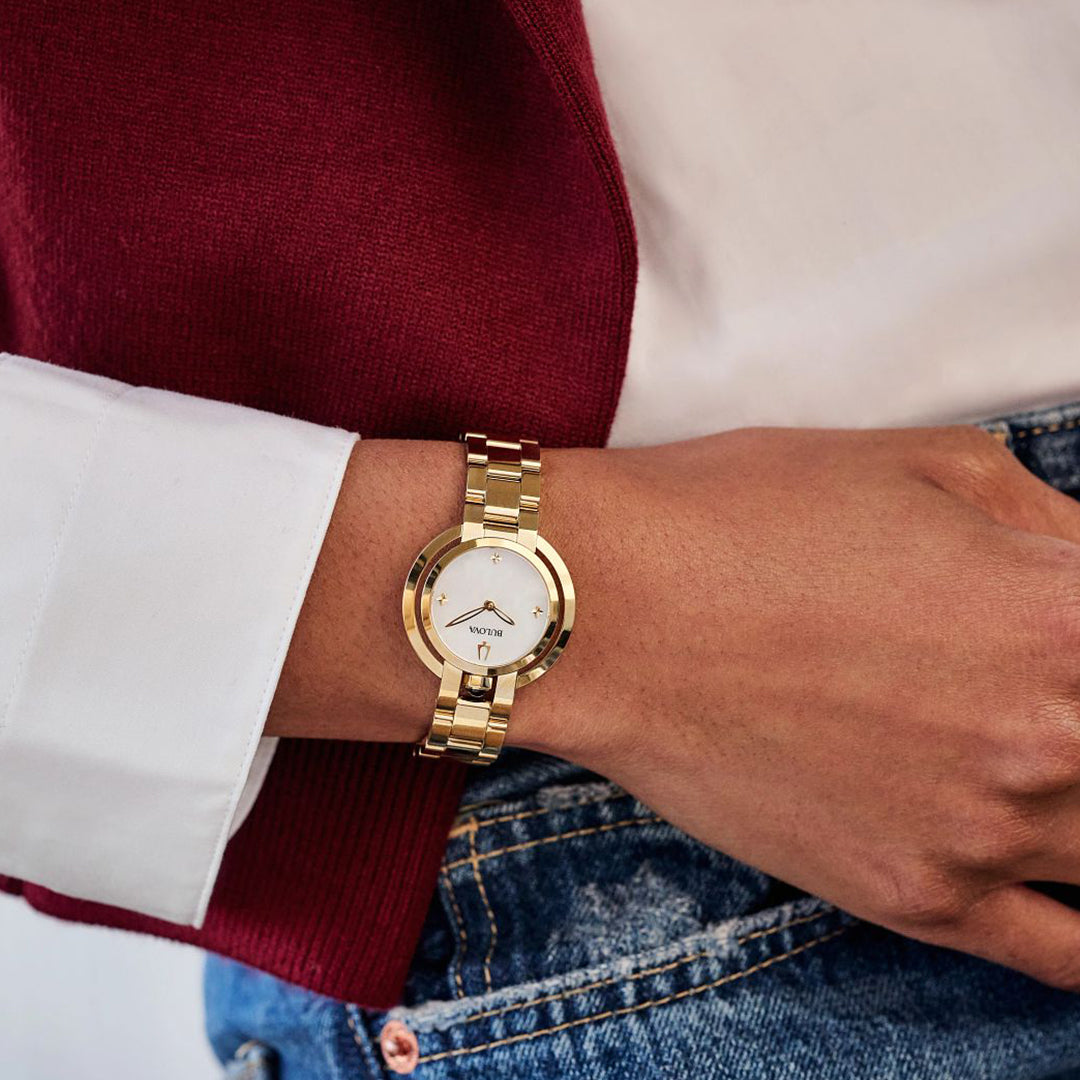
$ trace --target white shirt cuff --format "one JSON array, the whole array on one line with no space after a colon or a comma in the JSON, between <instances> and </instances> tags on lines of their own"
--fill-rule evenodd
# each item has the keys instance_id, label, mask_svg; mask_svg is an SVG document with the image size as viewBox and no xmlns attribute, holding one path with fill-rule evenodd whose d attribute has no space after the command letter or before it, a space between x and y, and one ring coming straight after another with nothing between
<instances>
[{"instance_id":1,"label":"white shirt cuff","mask_svg":"<svg viewBox=\"0 0 1080 1080\"><path fill-rule=\"evenodd\" d=\"M266 739L252 772L266 716L356 435L272 414L125 384L0 353L0 871L81 899L103 902L179 923L201 926L228 837L241 820L269 764L274 742Z\"/></svg>"}]
</instances>

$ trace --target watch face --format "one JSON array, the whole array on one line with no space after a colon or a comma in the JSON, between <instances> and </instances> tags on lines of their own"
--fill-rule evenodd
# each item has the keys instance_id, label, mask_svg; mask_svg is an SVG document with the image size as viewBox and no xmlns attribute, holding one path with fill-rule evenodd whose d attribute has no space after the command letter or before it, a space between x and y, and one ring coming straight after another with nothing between
<instances>
[{"instance_id":1,"label":"watch face","mask_svg":"<svg viewBox=\"0 0 1080 1080\"><path fill-rule=\"evenodd\" d=\"M510 548L482 546L465 550L448 561L431 577L430 614L432 628L444 648L459 659L473 665L500 667L514 663L535 649L546 631L549 617L549 593L544 579L533 564Z\"/></svg>"}]
</instances>

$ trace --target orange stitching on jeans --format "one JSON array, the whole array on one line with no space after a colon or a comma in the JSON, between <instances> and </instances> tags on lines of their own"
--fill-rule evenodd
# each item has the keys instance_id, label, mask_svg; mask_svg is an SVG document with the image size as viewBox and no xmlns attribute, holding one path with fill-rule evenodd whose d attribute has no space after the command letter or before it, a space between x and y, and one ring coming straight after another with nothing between
<instances>
[{"instance_id":1,"label":"orange stitching on jeans","mask_svg":"<svg viewBox=\"0 0 1080 1080\"><path fill-rule=\"evenodd\" d=\"M356 1044L362 1051L366 1051L366 1046L361 1040L360 1034L356 1024L352 1010L353 1006L349 1005L346 1010L347 1020L348 1027L352 1030L353 1039Z\"/></svg>"},{"instance_id":2,"label":"orange stitching on jeans","mask_svg":"<svg viewBox=\"0 0 1080 1080\"><path fill-rule=\"evenodd\" d=\"M483 974L486 989L490 991L492 986L490 966L498 935L496 920L480 871L475 840L476 830L476 822L473 818L473 827L469 833L469 844L471 864L474 878L489 920L489 941L483 963Z\"/></svg>"},{"instance_id":3,"label":"orange stitching on jeans","mask_svg":"<svg viewBox=\"0 0 1080 1080\"><path fill-rule=\"evenodd\" d=\"M1017 439L1038 436L1072 430L1080 428L1080 417L1066 421L1053 423L1013 432L1012 437Z\"/></svg>"},{"instance_id":4,"label":"orange stitching on jeans","mask_svg":"<svg viewBox=\"0 0 1080 1080\"><path fill-rule=\"evenodd\" d=\"M419 1057L418 1064L429 1063L447 1058L468 1055L558 1033L582 1025L620 1017L694 996L747 977L833 939L844 933L847 927L841 927L836 930L793 948L782 954L769 958L743 970L724 976L709 983L693 987L658 998L568 1021L540 1030L506 1037L473 1047L453 1049Z\"/></svg>"},{"instance_id":5,"label":"orange stitching on jeans","mask_svg":"<svg viewBox=\"0 0 1080 1080\"><path fill-rule=\"evenodd\" d=\"M472 818L465 822L454 827L447 836L451 839L466 834L473 828L482 828L498 824L545 815L557 811L589 806L622 798L630 797L627 792L621 791L607 794L601 797L577 803L529 810L501 816L490 819L479 820ZM474 804L479 806L484 804Z\"/></svg>"},{"instance_id":6,"label":"orange stitching on jeans","mask_svg":"<svg viewBox=\"0 0 1080 1080\"><path fill-rule=\"evenodd\" d=\"M635 972L625 977L611 976L577 987L553 993L537 998L469 1015L461 1023L467 1023L559 1000L564 1000L582 993L608 986L619 981L630 982L666 972L710 955L709 951L700 951L677 958L665 964ZM834 910L831 906L813 914L792 919L777 926L755 932L738 938L736 944L741 945L751 940L773 935L791 927L817 921Z\"/></svg>"},{"instance_id":7,"label":"orange stitching on jeans","mask_svg":"<svg viewBox=\"0 0 1080 1080\"><path fill-rule=\"evenodd\" d=\"M482 861L506 854L516 852L566 839L574 838L609 831L617 828L658 823L663 820L656 816L625 819L596 826L578 829L481 853L477 857L477 861ZM472 863L472 857L466 857L444 865L444 871L449 871Z\"/></svg>"},{"instance_id":8,"label":"orange stitching on jeans","mask_svg":"<svg viewBox=\"0 0 1080 1080\"><path fill-rule=\"evenodd\" d=\"M586 985L553 993L542 997L470 1015L464 1018L463 1023L467 1023L558 1000L565 1000L573 996L610 985L619 981L619 977L610 976ZM656 967L628 975L623 981L633 981L665 972L707 956L708 952L698 952Z\"/></svg>"},{"instance_id":9,"label":"orange stitching on jeans","mask_svg":"<svg viewBox=\"0 0 1080 1080\"><path fill-rule=\"evenodd\" d=\"M831 905L817 912L789 920L781 925L756 931L739 938L737 942L740 946L752 940L769 936L790 928L816 921L835 910Z\"/></svg>"},{"instance_id":10,"label":"orange stitching on jeans","mask_svg":"<svg viewBox=\"0 0 1080 1080\"><path fill-rule=\"evenodd\" d=\"M461 968L464 962L467 948L467 934L464 919L459 905L447 870L444 868L442 875L456 919L458 932L458 946L456 950L454 977L457 987L457 995L460 999L465 996L461 973Z\"/></svg>"}]
</instances>

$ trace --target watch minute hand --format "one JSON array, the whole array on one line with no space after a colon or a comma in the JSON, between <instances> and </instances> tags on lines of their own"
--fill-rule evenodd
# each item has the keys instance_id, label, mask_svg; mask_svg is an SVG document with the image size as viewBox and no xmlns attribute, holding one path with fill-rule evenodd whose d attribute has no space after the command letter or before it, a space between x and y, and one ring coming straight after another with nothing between
<instances>
[{"instance_id":1,"label":"watch minute hand","mask_svg":"<svg viewBox=\"0 0 1080 1080\"><path fill-rule=\"evenodd\" d=\"M482 606L479 607L466 612L445 624L446 627L453 626L468 620L486 609Z\"/></svg>"}]
</instances>

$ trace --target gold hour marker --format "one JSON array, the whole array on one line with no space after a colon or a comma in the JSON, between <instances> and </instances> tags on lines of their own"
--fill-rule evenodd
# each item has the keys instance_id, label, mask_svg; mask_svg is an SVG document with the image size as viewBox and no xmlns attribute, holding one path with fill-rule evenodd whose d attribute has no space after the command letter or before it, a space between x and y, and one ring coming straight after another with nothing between
<instances>
[{"instance_id":1,"label":"gold hour marker","mask_svg":"<svg viewBox=\"0 0 1080 1080\"><path fill-rule=\"evenodd\" d=\"M538 617L542 613L542 609L540 606L536 606L532 609L532 613L534 617Z\"/></svg>"},{"instance_id":2,"label":"gold hour marker","mask_svg":"<svg viewBox=\"0 0 1080 1080\"><path fill-rule=\"evenodd\" d=\"M499 563L501 560L501 553L497 551L493 551L491 555L491 561L494 563Z\"/></svg>"},{"instance_id":3,"label":"gold hour marker","mask_svg":"<svg viewBox=\"0 0 1080 1080\"><path fill-rule=\"evenodd\" d=\"M478 659L482 661L485 660L490 652L491 647L489 643L485 641L485 642L478 643Z\"/></svg>"},{"instance_id":4,"label":"gold hour marker","mask_svg":"<svg viewBox=\"0 0 1080 1080\"><path fill-rule=\"evenodd\" d=\"M444 605L447 601L447 597L445 593L441 593L437 598L440 605Z\"/></svg>"}]
</instances>

